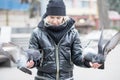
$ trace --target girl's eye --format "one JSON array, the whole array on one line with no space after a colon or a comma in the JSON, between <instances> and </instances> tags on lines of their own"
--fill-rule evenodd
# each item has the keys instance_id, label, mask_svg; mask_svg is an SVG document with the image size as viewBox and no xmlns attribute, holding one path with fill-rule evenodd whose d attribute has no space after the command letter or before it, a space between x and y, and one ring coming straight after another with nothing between
<instances>
[{"instance_id":1,"label":"girl's eye","mask_svg":"<svg viewBox=\"0 0 120 80\"><path fill-rule=\"evenodd\" d=\"M62 17L59 16L57 17L50 16L51 19L55 19L60 20Z\"/></svg>"},{"instance_id":2,"label":"girl's eye","mask_svg":"<svg viewBox=\"0 0 120 80\"><path fill-rule=\"evenodd\" d=\"M60 16L58 17L57 18L57 19L61 19L64 18Z\"/></svg>"},{"instance_id":3,"label":"girl's eye","mask_svg":"<svg viewBox=\"0 0 120 80\"><path fill-rule=\"evenodd\" d=\"M54 17L49 17L52 19L54 19Z\"/></svg>"}]
</instances>

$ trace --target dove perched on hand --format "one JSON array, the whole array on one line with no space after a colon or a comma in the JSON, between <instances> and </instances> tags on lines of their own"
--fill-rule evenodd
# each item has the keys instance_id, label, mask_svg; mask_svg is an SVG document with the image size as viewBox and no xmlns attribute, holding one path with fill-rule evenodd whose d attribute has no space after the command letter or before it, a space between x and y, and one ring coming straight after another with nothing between
<instances>
[{"instance_id":1,"label":"dove perched on hand","mask_svg":"<svg viewBox=\"0 0 120 80\"><path fill-rule=\"evenodd\" d=\"M30 60L36 61L40 59L42 56L39 50L31 49L24 49L18 45L12 42L10 42L5 44L9 44L13 46L17 47L18 51L19 52L17 52L13 55L17 55L18 56L14 56L8 52L3 49L3 43L0 44L0 54L5 55L7 57L17 65L17 68L26 73L31 74L33 73L27 68L27 61Z\"/></svg>"},{"instance_id":2,"label":"dove perched on hand","mask_svg":"<svg viewBox=\"0 0 120 80\"><path fill-rule=\"evenodd\" d=\"M98 44L98 52L93 53L95 52L87 52L84 56L84 58L85 60L90 62L95 63L103 64L103 66L100 67L100 69L104 69L104 64L104 63L109 52L116 47L117 43L118 44L120 40L120 31L118 32L108 41L107 42L103 47L103 43L102 45L103 41L103 28L101 34ZM98 54L95 54L96 53Z\"/></svg>"}]
</instances>

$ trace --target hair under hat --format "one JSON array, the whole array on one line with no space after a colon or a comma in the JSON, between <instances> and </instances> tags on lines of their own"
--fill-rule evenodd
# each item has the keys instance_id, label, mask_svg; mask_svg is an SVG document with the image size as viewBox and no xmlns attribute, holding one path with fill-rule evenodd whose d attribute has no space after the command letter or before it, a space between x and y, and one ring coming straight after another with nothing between
<instances>
[{"instance_id":1,"label":"hair under hat","mask_svg":"<svg viewBox=\"0 0 120 80\"><path fill-rule=\"evenodd\" d=\"M63 0L50 0L47 6L47 12L46 10L47 15L51 15L62 16L66 16L66 8L64 3Z\"/></svg>"}]
</instances>

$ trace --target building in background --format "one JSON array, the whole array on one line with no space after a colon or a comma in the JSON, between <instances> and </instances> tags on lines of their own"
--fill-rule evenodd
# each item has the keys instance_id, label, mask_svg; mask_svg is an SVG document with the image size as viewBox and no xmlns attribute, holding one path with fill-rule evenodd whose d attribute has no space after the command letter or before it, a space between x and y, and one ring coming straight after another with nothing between
<instances>
[{"instance_id":1,"label":"building in background","mask_svg":"<svg viewBox=\"0 0 120 80\"><path fill-rule=\"evenodd\" d=\"M80 32L83 31L87 32L92 29L98 29L98 18L97 5L97 1L95 0L64 0L66 4L67 10L67 15L68 15L74 18L76 22L76 26Z\"/></svg>"},{"instance_id":2,"label":"building in background","mask_svg":"<svg viewBox=\"0 0 120 80\"><path fill-rule=\"evenodd\" d=\"M0 27L2 26L6 26L21 27L25 27L27 26L32 27L36 27L39 22L41 17L45 12L47 3L50 0L0 0ZM97 0L64 0L65 3L67 8L67 15L68 15L74 18L76 22L76 24L75 22L77 28L81 28L84 29L82 28L88 29L90 28L95 29L99 29L98 24L99 24L98 21L99 17L98 16L97 4ZM117 19L114 19L109 16L109 19L110 17L112 24L110 25L114 26L114 24L118 26L120 22L120 18L116 20ZM37 16L35 16L36 14L36 10L38 10L37 12Z\"/></svg>"},{"instance_id":3,"label":"building in background","mask_svg":"<svg viewBox=\"0 0 120 80\"><path fill-rule=\"evenodd\" d=\"M19 27L36 27L40 19L40 10L34 18L30 18L30 16L34 16L34 15L36 8L31 5L31 3L34 3L32 1L36 1L34 0L0 0L0 27L4 26ZM26 1L30 1L32 2L28 2ZM34 13L30 13L31 11ZM39 18L38 16L39 13ZM33 11L31 10L35 10Z\"/></svg>"},{"instance_id":4,"label":"building in background","mask_svg":"<svg viewBox=\"0 0 120 80\"><path fill-rule=\"evenodd\" d=\"M7 18L5 17L8 17L9 22L6 23L9 23L10 26L16 26L19 24L16 23L21 22L20 26L21 25L22 26L26 26L21 24L23 24L28 22L30 21L28 21L29 17L29 13L28 12L30 8L30 3L25 1L36 1L34 0L0 0L0 17L2 17L2 21L0 18L0 22L1 20L2 22L0 25L5 25L5 24L7 20L6 20ZM81 21L80 19L82 18L82 21L84 17L85 18L84 20L88 19L89 17L89 19L95 15L96 15L97 10L96 7L96 0L64 0L65 3L67 8L67 15L71 16L75 18L75 20L80 21ZM41 5L41 9L40 13L42 13L39 15L43 15L44 14L46 5L45 4L50 0L39 0ZM17 20L16 19L12 19L13 16L16 16ZM11 21L17 24L13 25L12 25ZM5 11L7 10L10 12ZM7 16L8 15L10 16ZM21 19L22 18L24 19Z\"/></svg>"}]
</instances>

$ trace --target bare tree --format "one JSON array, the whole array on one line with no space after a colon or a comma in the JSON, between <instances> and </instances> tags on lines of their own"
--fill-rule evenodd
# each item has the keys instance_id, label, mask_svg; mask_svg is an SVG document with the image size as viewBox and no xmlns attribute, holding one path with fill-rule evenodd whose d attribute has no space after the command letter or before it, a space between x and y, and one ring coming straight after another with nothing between
<instances>
[{"instance_id":1,"label":"bare tree","mask_svg":"<svg viewBox=\"0 0 120 80\"><path fill-rule=\"evenodd\" d=\"M31 0L30 5L30 10L29 8L30 14L30 18L32 18L36 16L39 16L40 14L40 0Z\"/></svg>"},{"instance_id":2,"label":"bare tree","mask_svg":"<svg viewBox=\"0 0 120 80\"><path fill-rule=\"evenodd\" d=\"M113 10L119 12L120 15L120 0L108 0L109 10Z\"/></svg>"},{"instance_id":3,"label":"bare tree","mask_svg":"<svg viewBox=\"0 0 120 80\"><path fill-rule=\"evenodd\" d=\"M108 17L108 9L107 0L97 0L98 9L99 19L99 27L104 26L104 28L109 28L110 26L110 21Z\"/></svg>"}]
</instances>

